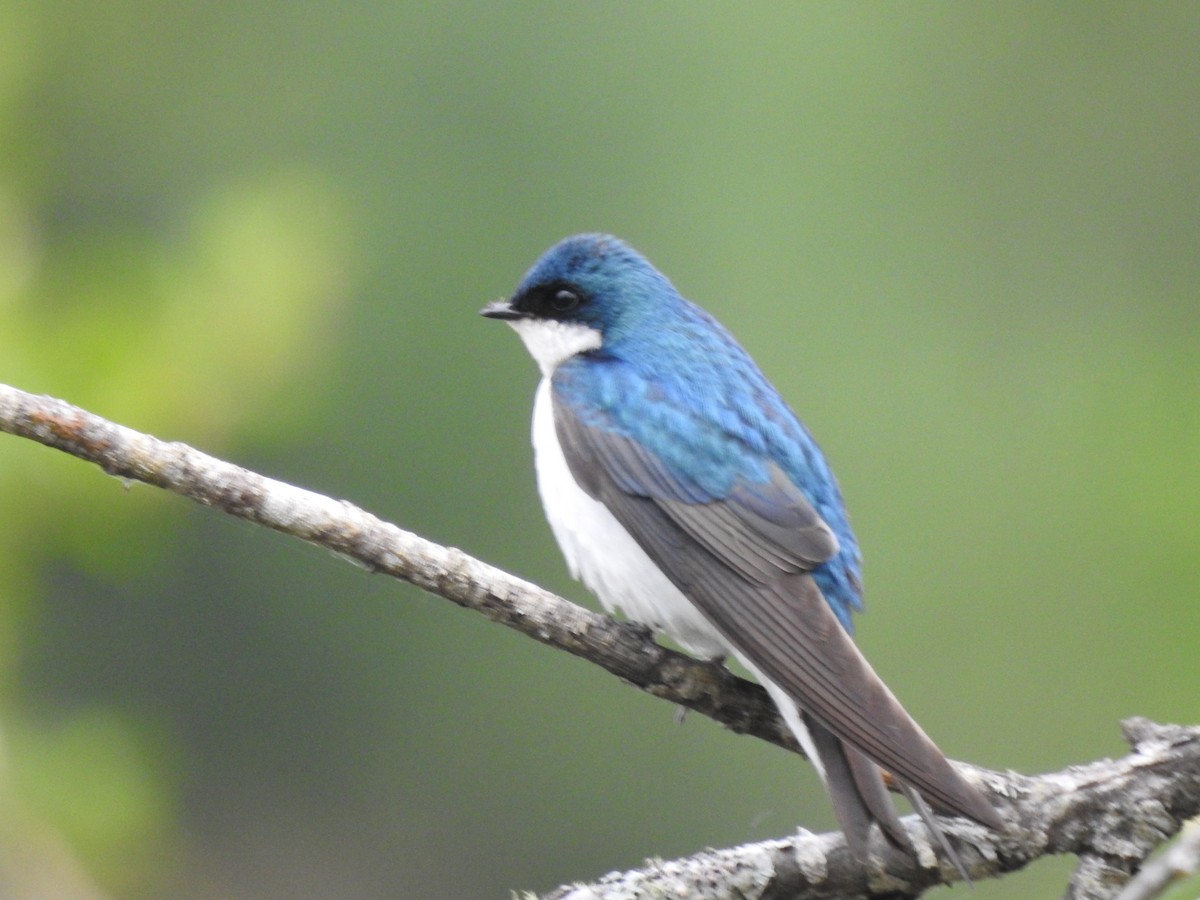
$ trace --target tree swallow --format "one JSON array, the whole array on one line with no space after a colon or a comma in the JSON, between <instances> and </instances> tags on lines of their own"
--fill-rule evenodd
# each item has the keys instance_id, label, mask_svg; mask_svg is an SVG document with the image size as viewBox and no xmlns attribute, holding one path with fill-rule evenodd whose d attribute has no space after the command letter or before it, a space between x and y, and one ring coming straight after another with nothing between
<instances>
[{"instance_id":1,"label":"tree swallow","mask_svg":"<svg viewBox=\"0 0 1200 900\"><path fill-rule=\"evenodd\" d=\"M815 441L744 350L713 317L681 296L667 278L631 247L611 236L591 234L567 238L546 252L525 275L510 298L488 304L480 314L505 321L516 330L543 373L534 404L532 433L538 485L546 516L573 576L583 581L610 611L620 610L703 658L734 656L759 680L822 777L851 852L865 861L872 822L878 824L887 842L913 856L915 852L889 798L882 773L886 770L922 812L947 853L949 848L923 802L998 830L1002 820L978 791L962 778L881 681L852 640L852 613L861 609L860 553L835 479Z\"/></svg>"}]
</instances>

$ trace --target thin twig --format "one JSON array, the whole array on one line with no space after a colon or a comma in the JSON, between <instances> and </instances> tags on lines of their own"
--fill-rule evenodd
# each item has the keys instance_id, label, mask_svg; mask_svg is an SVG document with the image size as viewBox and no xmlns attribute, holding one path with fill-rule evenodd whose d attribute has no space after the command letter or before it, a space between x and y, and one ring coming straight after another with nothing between
<instances>
[{"instance_id":1,"label":"thin twig","mask_svg":"<svg viewBox=\"0 0 1200 900\"><path fill-rule=\"evenodd\" d=\"M1162 895L1173 884L1200 872L1200 819L1193 819L1185 824L1178 840L1144 867L1125 887L1115 900L1152 900Z\"/></svg>"}]
</instances>

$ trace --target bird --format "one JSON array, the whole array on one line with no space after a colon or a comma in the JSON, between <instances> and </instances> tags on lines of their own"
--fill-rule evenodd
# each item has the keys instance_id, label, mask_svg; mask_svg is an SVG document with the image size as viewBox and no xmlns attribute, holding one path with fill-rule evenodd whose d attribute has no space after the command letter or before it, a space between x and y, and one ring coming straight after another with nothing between
<instances>
[{"instance_id":1,"label":"bird","mask_svg":"<svg viewBox=\"0 0 1200 900\"><path fill-rule=\"evenodd\" d=\"M853 640L853 614L863 609L862 558L837 481L816 441L741 345L712 315L683 297L666 276L627 243L609 234L580 234L555 243L526 273L510 296L487 304L479 314L511 325L541 370L531 423L536 479L546 518L572 575L593 592L608 612L620 612L703 659L736 658L765 689L786 725L821 777L853 858L866 863L872 826L878 826L886 844L916 859L917 853L887 792L885 771L909 798L964 879L967 872L928 810L961 816L1000 832L1004 825L994 806L952 766L874 671Z\"/></svg>"}]
</instances>

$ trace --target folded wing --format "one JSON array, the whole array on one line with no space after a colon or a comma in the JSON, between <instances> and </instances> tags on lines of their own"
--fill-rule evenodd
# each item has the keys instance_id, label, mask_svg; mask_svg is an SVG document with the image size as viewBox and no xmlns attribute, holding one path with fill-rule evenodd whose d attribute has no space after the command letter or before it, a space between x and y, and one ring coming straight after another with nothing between
<instances>
[{"instance_id":1,"label":"folded wing","mask_svg":"<svg viewBox=\"0 0 1200 900\"><path fill-rule=\"evenodd\" d=\"M809 573L838 553L838 540L806 498L777 465L766 463L767 478L755 484L737 480L721 498L713 498L641 444L611 429L583 422L567 404L555 403L555 422L563 452L575 478L591 496L601 501L667 576L737 649L794 699L800 708L840 739L921 793L934 807L998 828L1001 822L993 808L955 770L904 709L865 660Z\"/></svg>"}]
</instances>

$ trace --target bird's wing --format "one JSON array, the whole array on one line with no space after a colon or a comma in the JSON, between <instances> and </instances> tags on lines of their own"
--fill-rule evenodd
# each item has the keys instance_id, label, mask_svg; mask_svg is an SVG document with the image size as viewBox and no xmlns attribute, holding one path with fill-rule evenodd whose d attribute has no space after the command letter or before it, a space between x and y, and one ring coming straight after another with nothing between
<instances>
[{"instance_id":1,"label":"bird's wing","mask_svg":"<svg viewBox=\"0 0 1200 900\"><path fill-rule=\"evenodd\" d=\"M653 498L659 509L673 520L684 532L733 570L750 579L764 581L785 572L806 571L831 558L839 551L837 538L804 495L774 463L768 467L769 479L761 484L735 483L720 502L696 502L707 493L676 473L642 444L611 431L584 426L578 418L557 412L566 409L565 404L556 403L556 422L559 438L576 479L595 496L605 479L622 493Z\"/></svg>"},{"instance_id":2,"label":"bird's wing","mask_svg":"<svg viewBox=\"0 0 1200 900\"><path fill-rule=\"evenodd\" d=\"M555 402L555 423L563 453L574 477L591 496L603 502L644 551L739 651L832 733L922 793L936 807L993 825L999 821L991 807L959 776L872 669L840 622L808 571L837 552L837 541L812 506L778 468L771 468L768 482L757 484L735 483L723 498L699 502L687 499L703 493L644 446L614 430L584 422L568 403Z\"/></svg>"}]
</instances>

